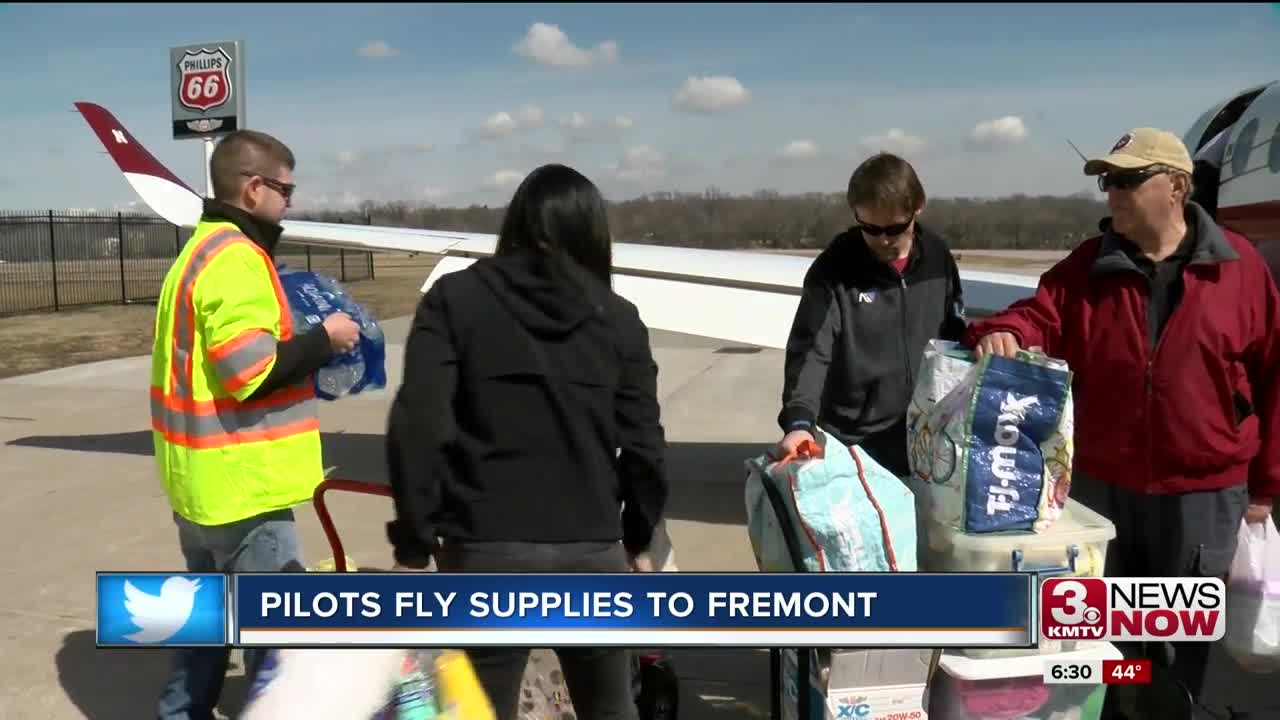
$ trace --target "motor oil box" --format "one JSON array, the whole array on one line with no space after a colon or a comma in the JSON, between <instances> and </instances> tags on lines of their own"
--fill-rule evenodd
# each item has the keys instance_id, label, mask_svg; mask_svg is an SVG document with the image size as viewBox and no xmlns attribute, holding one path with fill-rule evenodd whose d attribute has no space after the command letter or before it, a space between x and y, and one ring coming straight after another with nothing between
<instances>
[{"instance_id":1,"label":"motor oil box","mask_svg":"<svg viewBox=\"0 0 1280 720\"><path fill-rule=\"evenodd\" d=\"M922 704L932 650L926 649L855 649L811 650L809 682L799 683L796 650L782 650L781 666L782 716L785 720L798 720L799 691L807 691L810 695L810 720L836 720L851 718L858 720L928 720Z\"/></svg>"}]
</instances>

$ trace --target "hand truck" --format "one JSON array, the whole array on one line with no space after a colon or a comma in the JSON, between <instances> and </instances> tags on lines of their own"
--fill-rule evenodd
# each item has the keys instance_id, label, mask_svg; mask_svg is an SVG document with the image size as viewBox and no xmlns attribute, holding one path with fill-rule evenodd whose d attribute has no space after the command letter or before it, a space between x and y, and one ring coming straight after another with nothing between
<instances>
[{"instance_id":1,"label":"hand truck","mask_svg":"<svg viewBox=\"0 0 1280 720\"><path fill-rule=\"evenodd\" d=\"M675 720L678 712L679 697L677 680L669 661L661 651L635 654L633 661L633 689L642 720ZM333 490L386 497L393 497L390 485L356 481L329 477L334 468L327 468L325 477L313 492L313 503L317 516L330 546L336 572L347 572L347 567L345 550L325 501L326 493Z\"/></svg>"}]
</instances>

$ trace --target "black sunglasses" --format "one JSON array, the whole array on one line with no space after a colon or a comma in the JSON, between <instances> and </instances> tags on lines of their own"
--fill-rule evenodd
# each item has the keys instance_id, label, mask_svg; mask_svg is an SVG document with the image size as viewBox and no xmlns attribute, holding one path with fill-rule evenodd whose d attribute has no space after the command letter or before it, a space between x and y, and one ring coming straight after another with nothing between
<instances>
[{"instance_id":1,"label":"black sunglasses","mask_svg":"<svg viewBox=\"0 0 1280 720\"><path fill-rule=\"evenodd\" d=\"M1165 170L1156 170L1144 169L1104 173L1098 176L1098 186L1101 191L1106 191L1113 188L1123 190L1131 190L1140 186L1157 175L1163 174Z\"/></svg>"},{"instance_id":2,"label":"black sunglasses","mask_svg":"<svg viewBox=\"0 0 1280 720\"><path fill-rule=\"evenodd\" d=\"M875 237L883 235L896 236L902 235L911 225L915 218L904 223L885 226L880 226L866 223L860 220L855 213L854 217L857 228L865 234Z\"/></svg>"},{"instance_id":3,"label":"black sunglasses","mask_svg":"<svg viewBox=\"0 0 1280 720\"><path fill-rule=\"evenodd\" d=\"M264 184L276 191L288 202L291 198L296 188L296 184L286 183L255 173L245 171L241 171L240 175L248 177L258 177L262 179Z\"/></svg>"}]
</instances>

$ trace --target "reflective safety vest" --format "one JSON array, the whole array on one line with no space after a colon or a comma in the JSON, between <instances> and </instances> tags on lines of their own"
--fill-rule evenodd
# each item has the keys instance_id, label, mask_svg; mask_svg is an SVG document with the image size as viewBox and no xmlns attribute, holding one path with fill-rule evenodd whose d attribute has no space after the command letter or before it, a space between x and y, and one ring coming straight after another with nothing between
<instances>
[{"instance_id":1,"label":"reflective safety vest","mask_svg":"<svg viewBox=\"0 0 1280 720\"><path fill-rule=\"evenodd\" d=\"M292 337L292 319L277 272L269 256L232 223L201 221L166 276L157 307L150 388L153 436L159 475L174 511L193 522L212 526L227 523L306 502L323 477L317 403L310 378L262 397L247 400L275 366L277 344Z\"/></svg>"}]
</instances>

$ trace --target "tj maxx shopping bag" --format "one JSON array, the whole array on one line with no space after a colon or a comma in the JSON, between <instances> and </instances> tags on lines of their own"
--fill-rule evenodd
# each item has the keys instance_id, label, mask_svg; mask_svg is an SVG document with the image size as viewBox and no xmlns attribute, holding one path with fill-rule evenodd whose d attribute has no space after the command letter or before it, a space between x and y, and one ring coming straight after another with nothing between
<instances>
[{"instance_id":1,"label":"tj maxx shopping bag","mask_svg":"<svg viewBox=\"0 0 1280 720\"><path fill-rule=\"evenodd\" d=\"M761 572L823 572L892 571L913 572L917 570L915 500L905 484L857 447L847 448L819 429L814 432L818 445L805 448L800 456L776 459L766 455L747 460L745 497L748 516L748 534ZM792 559L793 547L800 557Z\"/></svg>"},{"instance_id":2,"label":"tj maxx shopping bag","mask_svg":"<svg viewBox=\"0 0 1280 720\"><path fill-rule=\"evenodd\" d=\"M938 523L972 534L1019 530L1045 532L1062 512L1068 494L1073 453L1073 415L1070 371L1064 362L1030 351L1021 351L1016 359L988 356L980 359L953 344L935 341L926 350L908 418L908 437L912 489L922 496L922 511Z\"/></svg>"}]
</instances>

